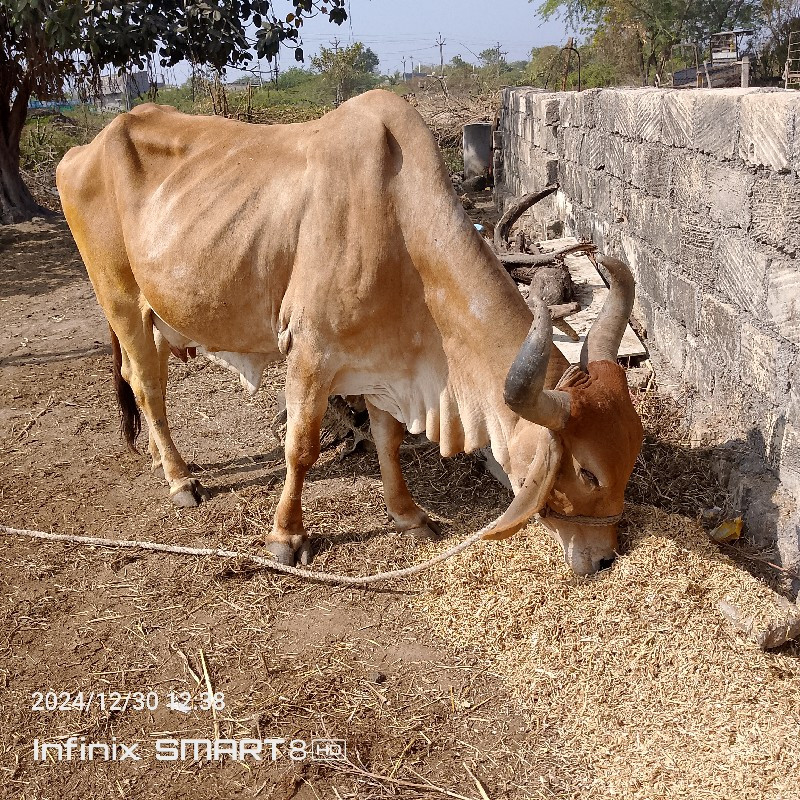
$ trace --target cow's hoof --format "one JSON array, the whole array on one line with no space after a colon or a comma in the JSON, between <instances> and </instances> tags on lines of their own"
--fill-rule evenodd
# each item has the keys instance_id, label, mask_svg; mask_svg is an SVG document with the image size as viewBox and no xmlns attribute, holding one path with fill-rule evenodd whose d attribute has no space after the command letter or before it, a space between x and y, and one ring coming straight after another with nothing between
<instances>
[{"instance_id":1,"label":"cow's hoof","mask_svg":"<svg viewBox=\"0 0 800 800\"><path fill-rule=\"evenodd\" d=\"M438 522L428 519L425 524L409 529L408 533L411 534L415 541L421 542L428 541L434 541L441 537L441 526Z\"/></svg>"},{"instance_id":2,"label":"cow's hoof","mask_svg":"<svg viewBox=\"0 0 800 800\"><path fill-rule=\"evenodd\" d=\"M313 559L313 549L311 541L307 539L302 544L298 550L296 555L297 563L303 566L307 566L310 565Z\"/></svg>"},{"instance_id":3,"label":"cow's hoof","mask_svg":"<svg viewBox=\"0 0 800 800\"><path fill-rule=\"evenodd\" d=\"M201 502L206 501L210 498L210 494L197 479L189 479L174 489L170 491L170 498L173 504L182 508L190 508L198 506Z\"/></svg>"},{"instance_id":4,"label":"cow's hoof","mask_svg":"<svg viewBox=\"0 0 800 800\"><path fill-rule=\"evenodd\" d=\"M295 551L289 544L279 541L266 542L266 550L273 555L275 561L281 565L293 567L295 564Z\"/></svg>"}]
</instances>

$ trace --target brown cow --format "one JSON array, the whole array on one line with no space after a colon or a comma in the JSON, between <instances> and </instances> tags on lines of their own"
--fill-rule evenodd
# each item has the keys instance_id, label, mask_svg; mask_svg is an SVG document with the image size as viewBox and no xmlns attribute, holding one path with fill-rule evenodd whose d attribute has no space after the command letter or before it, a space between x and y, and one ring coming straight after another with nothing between
<instances>
[{"instance_id":1,"label":"brown cow","mask_svg":"<svg viewBox=\"0 0 800 800\"><path fill-rule=\"evenodd\" d=\"M244 384L255 392L265 364L283 356L287 362L287 475L267 547L282 563L307 562L309 550L300 507L304 477L318 456L320 425L329 395L365 395L379 458L387 508L397 528L422 537L437 529L406 488L397 455L405 427L438 443L444 456L488 446L510 479L516 498L494 523L491 538L510 536L538 512L562 544L569 564L579 574L590 574L613 559L624 491L643 437L616 354L634 296L628 268L614 259L604 259L613 284L607 302L587 341L580 369L570 368L552 344L550 318L544 305L534 315L460 205L435 142L418 113L394 94L375 90L355 98L315 122L260 127L218 117L185 116L170 108L146 105L116 118L91 144L71 150L58 167L57 178L63 209L112 332L124 431L131 446L138 431L137 400L147 419L154 465L162 465L175 504L193 506L207 495L174 446L167 423L165 401L168 352L197 346L240 373Z\"/></svg>"}]
</instances>

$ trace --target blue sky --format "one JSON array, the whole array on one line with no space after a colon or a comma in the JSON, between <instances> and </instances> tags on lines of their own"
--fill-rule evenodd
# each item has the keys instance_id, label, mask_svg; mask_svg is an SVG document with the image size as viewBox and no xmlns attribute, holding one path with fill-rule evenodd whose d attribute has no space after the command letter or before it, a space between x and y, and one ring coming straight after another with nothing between
<instances>
[{"instance_id":1,"label":"blue sky","mask_svg":"<svg viewBox=\"0 0 800 800\"><path fill-rule=\"evenodd\" d=\"M384 73L402 70L402 59L406 57L409 70L411 57L424 63L439 63L439 51L435 43L439 32L446 41L443 51L445 63L458 53L467 61L477 62L477 53L500 42L508 61L526 59L532 47L550 44L563 44L567 36L564 24L558 21L543 22L534 14L540 0L529 3L525 0L376 0L348 0L350 19L341 26L332 25L321 17L311 20L302 28L307 67L309 57L338 37L342 45L361 40L380 57L379 70ZM294 64L291 52L286 52L281 59L281 68L286 69ZM283 0L275 0L277 9Z\"/></svg>"}]
</instances>

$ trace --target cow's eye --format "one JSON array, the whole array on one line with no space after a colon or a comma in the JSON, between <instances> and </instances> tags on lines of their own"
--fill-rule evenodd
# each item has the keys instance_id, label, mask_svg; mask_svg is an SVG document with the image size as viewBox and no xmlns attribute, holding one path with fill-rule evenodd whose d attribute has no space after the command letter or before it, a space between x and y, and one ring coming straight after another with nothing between
<instances>
[{"instance_id":1,"label":"cow's eye","mask_svg":"<svg viewBox=\"0 0 800 800\"><path fill-rule=\"evenodd\" d=\"M599 481L593 473L586 469L582 468L580 471L581 478L587 483L594 487L599 487Z\"/></svg>"}]
</instances>

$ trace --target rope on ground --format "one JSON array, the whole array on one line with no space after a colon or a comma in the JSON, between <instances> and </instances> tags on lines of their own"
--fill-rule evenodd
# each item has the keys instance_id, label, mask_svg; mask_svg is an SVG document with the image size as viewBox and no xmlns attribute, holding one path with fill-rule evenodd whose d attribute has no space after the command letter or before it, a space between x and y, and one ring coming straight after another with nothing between
<instances>
[{"instance_id":1,"label":"rope on ground","mask_svg":"<svg viewBox=\"0 0 800 800\"><path fill-rule=\"evenodd\" d=\"M122 540L71 534L63 534L16 528L0 525L0 531L8 535L51 541L63 542L102 547L135 549L201 557L214 557L241 560L254 563L267 569L302 578L329 584L363 586L415 575L462 552L482 538L489 528L484 528L472 534L462 541L424 562L405 568L364 576L352 576L298 568L281 564L273 559L249 553L215 548L201 548L178 545L172 545L140 540Z\"/></svg>"}]
</instances>

